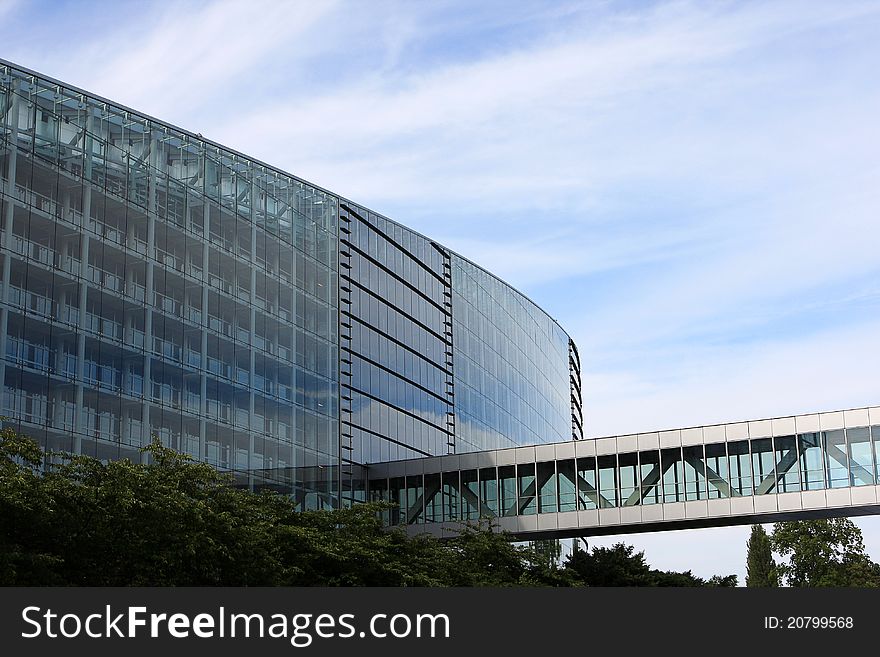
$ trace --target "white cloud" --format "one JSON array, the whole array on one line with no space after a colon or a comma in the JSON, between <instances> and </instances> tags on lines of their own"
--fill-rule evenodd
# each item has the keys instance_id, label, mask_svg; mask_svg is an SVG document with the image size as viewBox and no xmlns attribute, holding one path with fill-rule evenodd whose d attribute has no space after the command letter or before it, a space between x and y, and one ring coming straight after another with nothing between
<instances>
[{"instance_id":1,"label":"white cloud","mask_svg":"<svg viewBox=\"0 0 880 657\"><path fill-rule=\"evenodd\" d=\"M285 52L294 60L305 53L300 48L311 42L308 36L315 23L335 9L334 0L319 3L299 1L278 3L267 0L223 0L211 3L159 3L135 14L130 22L122 22L117 29L104 37L97 36L78 49L71 50L69 61L58 64L89 90L169 120L182 121L195 130L199 129L198 115L218 102L229 115L246 109L250 93L260 90L259 73L266 60Z\"/></svg>"},{"instance_id":2,"label":"white cloud","mask_svg":"<svg viewBox=\"0 0 880 657\"><path fill-rule=\"evenodd\" d=\"M788 336L783 340L764 340L725 347L695 344L663 349L662 359L647 353L641 366L636 358L631 359L629 369L594 370L582 348L582 364L585 370L583 395L586 433L592 436L614 435L823 411L874 405L878 403L877 373L880 369L880 352L876 348L876 337L880 332L880 320L826 331L799 338Z\"/></svg>"},{"instance_id":3,"label":"white cloud","mask_svg":"<svg viewBox=\"0 0 880 657\"><path fill-rule=\"evenodd\" d=\"M737 94L762 81L739 69L727 70L739 55L760 49L792 32L808 32L840 15L851 16L857 10L813 4L792 15L789 7L754 5L729 14L677 5L637 18L609 19L609 29L572 31L533 46L501 53L491 58L395 76L375 75L304 99L300 94L262 107L245 118L250 142L269 158L293 163L321 182L354 196L407 202L452 195L484 207L535 207L537 198L574 194L576 204L623 180L676 178L702 165L701 177L710 174L731 185L758 178L769 169L777 172L797 158L773 156L802 143L803 130L766 130L761 127L803 127L812 117L781 117L775 110L749 135L740 130L731 139L729 122L743 116L751 119L750 109L737 107ZM790 62L767 62L765 85L783 83ZM220 132L232 135L242 123L239 116ZM700 116L703 109L718 111L721 117ZM723 72L725 85L716 81Z\"/></svg>"}]
</instances>

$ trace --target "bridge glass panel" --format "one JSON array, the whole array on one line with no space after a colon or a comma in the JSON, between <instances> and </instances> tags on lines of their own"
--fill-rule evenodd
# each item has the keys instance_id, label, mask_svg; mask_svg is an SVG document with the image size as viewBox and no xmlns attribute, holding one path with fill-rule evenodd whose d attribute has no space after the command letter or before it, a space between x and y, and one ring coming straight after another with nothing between
<instances>
[{"instance_id":1,"label":"bridge glass panel","mask_svg":"<svg viewBox=\"0 0 880 657\"><path fill-rule=\"evenodd\" d=\"M498 471L499 475L499 482L501 497L501 508L504 516L513 516L517 515L517 494L515 466L507 466L499 467Z\"/></svg>"},{"instance_id":2,"label":"bridge glass panel","mask_svg":"<svg viewBox=\"0 0 880 657\"><path fill-rule=\"evenodd\" d=\"M599 500L597 472L596 469L596 459L593 457L583 457L576 459L579 503L579 508L586 510L597 509Z\"/></svg>"},{"instance_id":3,"label":"bridge glass panel","mask_svg":"<svg viewBox=\"0 0 880 657\"><path fill-rule=\"evenodd\" d=\"M684 501L684 477L682 457L682 453L680 448L670 448L661 450L661 460L663 488L663 502L666 503Z\"/></svg>"},{"instance_id":4,"label":"bridge glass panel","mask_svg":"<svg viewBox=\"0 0 880 657\"><path fill-rule=\"evenodd\" d=\"M800 459L800 468L803 480L804 490L818 490L826 488L825 477L824 457L821 444L821 436L818 432L805 433L797 436Z\"/></svg>"},{"instance_id":5,"label":"bridge glass panel","mask_svg":"<svg viewBox=\"0 0 880 657\"><path fill-rule=\"evenodd\" d=\"M871 429L875 468L875 477L876 481L880 481L880 425L873 425Z\"/></svg>"},{"instance_id":6,"label":"bridge glass panel","mask_svg":"<svg viewBox=\"0 0 880 657\"><path fill-rule=\"evenodd\" d=\"M749 442L745 440L728 443L728 453L729 461L730 481L732 489L732 493L742 496L747 496L752 495L752 479L750 457Z\"/></svg>"},{"instance_id":7,"label":"bridge glass panel","mask_svg":"<svg viewBox=\"0 0 880 657\"><path fill-rule=\"evenodd\" d=\"M406 477L407 499L408 504L405 524L420 524L424 522L424 500L423 475L410 475Z\"/></svg>"},{"instance_id":8,"label":"bridge glass panel","mask_svg":"<svg viewBox=\"0 0 880 657\"><path fill-rule=\"evenodd\" d=\"M727 452L725 443L714 443L705 446L707 486L708 499L724 498L729 496L730 491Z\"/></svg>"},{"instance_id":9,"label":"bridge glass panel","mask_svg":"<svg viewBox=\"0 0 880 657\"><path fill-rule=\"evenodd\" d=\"M518 464L517 469L518 513L520 515L531 515L537 512L536 493L535 464L531 463L529 464Z\"/></svg>"},{"instance_id":10,"label":"bridge glass panel","mask_svg":"<svg viewBox=\"0 0 880 657\"><path fill-rule=\"evenodd\" d=\"M607 455L597 457L597 463L599 487L599 499L601 507L613 507L618 506L618 500L617 489L618 485L617 478L617 459L616 455Z\"/></svg>"},{"instance_id":11,"label":"bridge glass panel","mask_svg":"<svg viewBox=\"0 0 880 657\"><path fill-rule=\"evenodd\" d=\"M426 522L440 522L443 520L442 507L442 496L440 491L441 477L440 473L425 474L424 482L425 496L425 510Z\"/></svg>"},{"instance_id":12,"label":"bridge glass panel","mask_svg":"<svg viewBox=\"0 0 880 657\"><path fill-rule=\"evenodd\" d=\"M558 511L557 494L557 479L555 471L555 461L537 463L538 509L538 513L554 513Z\"/></svg>"},{"instance_id":13,"label":"bridge glass panel","mask_svg":"<svg viewBox=\"0 0 880 657\"><path fill-rule=\"evenodd\" d=\"M499 515L499 494L497 474L495 467L485 468L479 470L480 500L483 507L480 515L486 514L494 517Z\"/></svg>"},{"instance_id":14,"label":"bridge glass panel","mask_svg":"<svg viewBox=\"0 0 880 657\"><path fill-rule=\"evenodd\" d=\"M445 521L460 521L459 472L455 472L446 472L442 473L442 493L443 515Z\"/></svg>"},{"instance_id":15,"label":"bridge glass panel","mask_svg":"<svg viewBox=\"0 0 880 657\"><path fill-rule=\"evenodd\" d=\"M577 510L577 491L574 459L570 459L557 462L557 473L559 504L559 512L567 512Z\"/></svg>"},{"instance_id":16,"label":"bridge glass panel","mask_svg":"<svg viewBox=\"0 0 880 657\"><path fill-rule=\"evenodd\" d=\"M776 479L774 463L774 454L773 450L772 439L768 438L760 438L751 441L752 463L752 469L754 480L754 494L757 495L775 492Z\"/></svg>"},{"instance_id":17,"label":"bridge glass panel","mask_svg":"<svg viewBox=\"0 0 880 657\"><path fill-rule=\"evenodd\" d=\"M405 520L405 511L407 507L406 496L405 477L395 477L389 479L389 501L396 506L391 509L390 516L390 524L395 525L402 524Z\"/></svg>"},{"instance_id":18,"label":"bridge glass panel","mask_svg":"<svg viewBox=\"0 0 880 657\"><path fill-rule=\"evenodd\" d=\"M478 479L477 470L465 470L461 472L461 498L462 520L476 520L480 518Z\"/></svg>"},{"instance_id":19,"label":"bridge glass panel","mask_svg":"<svg viewBox=\"0 0 880 657\"><path fill-rule=\"evenodd\" d=\"M662 489L660 483L661 470L660 467L660 454L658 450L639 452L640 476L640 495L642 504L656 504L662 502Z\"/></svg>"},{"instance_id":20,"label":"bridge glass panel","mask_svg":"<svg viewBox=\"0 0 880 657\"><path fill-rule=\"evenodd\" d=\"M621 505L626 506L638 505L640 497L639 486L638 453L618 454L620 485L620 493Z\"/></svg>"},{"instance_id":21,"label":"bridge glass panel","mask_svg":"<svg viewBox=\"0 0 880 657\"><path fill-rule=\"evenodd\" d=\"M868 427L846 428L846 435L848 446L850 477L850 486L872 485L876 482L870 431Z\"/></svg>"},{"instance_id":22,"label":"bridge glass panel","mask_svg":"<svg viewBox=\"0 0 880 657\"><path fill-rule=\"evenodd\" d=\"M707 491L703 445L683 447L685 486L685 499L688 501L703 499L707 499Z\"/></svg>"},{"instance_id":23,"label":"bridge glass panel","mask_svg":"<svg viewBox=\"0 0 880 657\"><path fill-rule=\"evenodd\" d=\"M827 477L829 488L849 487L850 477L846 453L847 450L844 429L823 432L823 443L826 457Z\"/></svg>"},{"instance_id":24,"label":"bridge glass panel","mask_svg":"<svg viewBox=\"0 0 880 657\"><path fill-rule=\"evenodd\" d=\"M776 492L796 492L801 490L801 481L796 436L776 436L774 440L776 466L778 478L776 486Z\"/></svg>"}]
</instances>

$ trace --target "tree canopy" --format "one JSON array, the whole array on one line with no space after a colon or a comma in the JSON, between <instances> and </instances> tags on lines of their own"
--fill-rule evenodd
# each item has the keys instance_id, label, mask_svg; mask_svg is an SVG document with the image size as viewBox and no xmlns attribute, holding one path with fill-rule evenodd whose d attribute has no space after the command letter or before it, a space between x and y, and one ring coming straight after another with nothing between
<instances>
[{"instance_id":1,"label":"tree canopy","mask_svg":"<svg viewBox=\"0 0 880 657\"><path fill-rule=\"evenodd\" d=\"M695 576L690 570L682 572L657 570L650 567L645 558L644 552L636 552L634 547L620 542L609 548L594 546L591 550L575 549L564 565L580 581L589 586L645 586L668 587L737 586L737 575L714 576L708 580Z\"/></svg>"},{"instance_id":2,"label":"tree canopy","mask_svg":"<svg viewBox=\"0 0 880 657\"><path fill-rule=\"evenodd\" d=\"M383 505L366 504L340 510L297 512L291 498L271 492L256 493L232 487L230 477L156 442L145 448L149 462L136 464L128 460L105 462L86 456L45 453L33 442L10 429L0 430L0 585L87 585L98 586L162 585L492 586L667 586L734 585L735 577L702 580L689 573L670 573L649 569L643 555L624 545L575 552L565 564L560 564L558 542L513 543L510 536L481 527L465 526L452 538L409 537L403 530L384 527L380 518Z\"/></svg>"},{"instance_id":3,"label":"tree canopy","mask_svg":"<svg viewBox=\"0 0 880 657\"><path fill-rule=\"evenodd\" d=\"M872 561L866 553L860 529L850 520L845 517L825 520L811 520L776 523L770 540L774 550L788 560L778 566L789 587L840 587L845 586L880 587L880 566Z\"/></svg>"}]
</instances>

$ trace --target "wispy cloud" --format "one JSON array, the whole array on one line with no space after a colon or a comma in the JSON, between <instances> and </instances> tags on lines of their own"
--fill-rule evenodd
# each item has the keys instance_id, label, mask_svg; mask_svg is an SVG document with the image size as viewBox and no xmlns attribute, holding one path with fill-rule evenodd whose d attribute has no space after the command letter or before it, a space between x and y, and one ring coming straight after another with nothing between
<instances>
[{"instance_id":1,"label":"wispy cloud","mask_svg":"<svg viewBox=\"0 0 880 657\"><path fill-rule=\"evenodd\" d=\"M880 87L873 66L880 49L873 37L880 20L876 3L726 3L660 2L635 6L523 3L495 5L328 2L240 2L222 1L101 6L107 17L81 11L35 17L19 6L19 26L40 22L48 32L40 49L28 36L10 31L9 45L18 60L175 122L302 175L434 236L530 293L568 327L602 375L651 379L670 362L654 356L689 343L707 362L732 357L716 345L761 343L761 332L772 328L774 340L784 319L816 321L818 331L842 324L827 317L860 302L859 322L880 315L865 279L878 272L880 135L873 127L880 110ZM89 40L72 40L76 20L116 26L95 30Z\"/></svg>"},{"instance_id":2,"label":"wispy cloud","mask_svg":"<svg viewBox=\"0 0 880 657\"><path fill-rule=\"evenodd\" d=\"M763 339L748 344L710 345L690 344L660 347L653 363L642 369L635 368L632 362L620 369L590 370L584 380L585 422L589 434L593 436L612 435L743 420L871 405L877 404L875 339L880 332L880 321L871 321L855 327L840 327L794 338L790 336ZM651 354L641 353L642 358L651 359Z\"/></svg>"},{"instance_id":3,"label":"wispy cloud","mask_svg":"<svg viewBox=\"0 0 880 657\"><path fill-rule=\"evenodd\" d=\"M191 1L124 5L114 9L118 19L112 30L89 30L89 38L73 45L68 37L63 39L64 59L55 49L59 45L47 39L55 74L138 109L196 125L199 114L217 103L230 110L246 111L249 92L263 84L254 74L271 65L273 56L286 55L295 63L304 57L306 48L316 42L311 32L317 22L335 10L337 3L333 0L317 3L299 0L281 3L268 0L197 2Z\"/></svg>"}]
</instances>

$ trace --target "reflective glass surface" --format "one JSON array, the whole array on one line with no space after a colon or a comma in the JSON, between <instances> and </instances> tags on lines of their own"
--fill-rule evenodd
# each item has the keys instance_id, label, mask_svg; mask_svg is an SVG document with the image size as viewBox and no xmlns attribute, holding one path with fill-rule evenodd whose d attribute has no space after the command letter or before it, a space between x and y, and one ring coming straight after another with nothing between
<instances>
[{"instance_id":1,"label":"reflective glass surface","mask_svg":"<svg viewBox=\"0 0 880 657\"><path fill-rule=\"evenodd\" d=\"M0 375L3 415L46 446L105 458L142 458L139 451L152 437L233 474L239 486L274 488L294 495L303 509L347 504L368 498L365 464L581 437L580 361L575 346L559 326L528 299L488 273L418 233L283 172L157 120L0 61ZM508 483L484 483L475 470L452 489L441 481L436 488L447 502L427 504L432 488L403 479L381 489L383 498L407 502L395 517L399 522L449 516L478 517L483 506L508 512L557 504L558 489L567 484L569 507L578 488L574 473L522 490L516 473Z\"/></svg>"},{"instance_id":2,"label":"reflective glass surface","mask_svg":"<svg viewBox=\"0 0 880 657\"><path fill-rule=\"evenodd\" d=\"M572 438L572 391L568 336L552 319L521 294L472 263L452 254L453 298L454 377L456 412L456 446L458 452L503 448L517 445L568 440Z\"/></svg>"},{"instance_id":3,"label":"reflective glass surface","mask_svg":"<svg viewBox=\"0 0 880 657\"><path fill-rule=\"evenodd\" d=\"M335 473L338 462L336 199L296 179L166 125L10 67L0 67L0 189L2 193L2 304L0 312L0 379L3 383L2 414L48 449L68 450L105 459L142 458L138 450L153 437L198 459L233 472L239 485L270 487L293 494L303 509L334 505L339 493Z\"/></svg>"}]
</instances>

